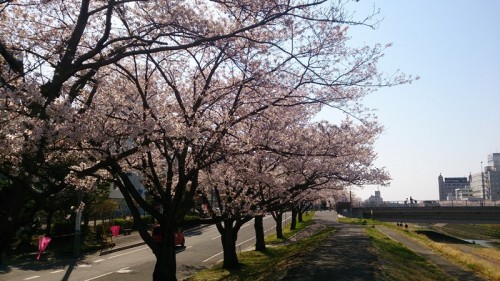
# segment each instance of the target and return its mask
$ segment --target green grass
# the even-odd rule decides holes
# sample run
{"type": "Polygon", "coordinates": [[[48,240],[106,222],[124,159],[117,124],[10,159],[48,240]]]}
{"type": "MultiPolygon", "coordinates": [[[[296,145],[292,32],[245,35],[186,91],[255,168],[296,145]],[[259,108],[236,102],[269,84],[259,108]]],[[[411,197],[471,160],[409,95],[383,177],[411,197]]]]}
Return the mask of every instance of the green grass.
{"type": "Polygon", "coordinates": [[[457,280],[444,272],[435,265],[424,258],[416,254],[403,245],[389,238],[380,232],[375,228],[367,228],[366,231],[369,235],[372,246],[372,250],[378,259],[376,275],[376,280],[389,280],[393,281],[414,280],[457,280]]]}
{"type": "Polygon", "coordinates": [[[344,217],[340,217],[342,218],[338,218],[338,221],[342,223],[356,224],[361,225],[375,225],[380,224],[380,222],[375,220],[369,219],[350,218],[344,217]]]}
{"type": "Polygon", "coordinates": [[[313,212],[309,212],[303,215],[303,222],[297,222],[296,229],[294,230],[290,230],[288,226],[283,229],[283,235],[284,239],[281,239],[277,238],[276,233],[270,235],[266,237],[265,242],[266,240],[266,244],[275,244],[284,242],[297,233],[308,226],[313,224],[314,223],[313,218],[315,213],[313,212]]]}
{"type": "Polygon", "coordinates": [[[500,261],[500,255],[498,250],[494,249],[485,249],[478,245],[472,246],[469,249],[470,253],[466,253],[457,246],[452,243],[441,243],[433,241],[425,235],[417,233],[410,228],[410,230],[403,230],[391,224],[386,224],[389,226],[412,239],[430,248],[451,260],[452,260],[484,276],[489,280],[500,280],[500,274],[498,267],[494,268],[487,262],[478,258],[477,256],[482,256],[492,260],[500,261]]]}
{"type": "Polygon", "coordinates": [[[238,270],[227,270],[222,268],[222,264],[218,264],[211,268],[199,272],[188,280],[193,281],[217,280],[238,281],[250,280],[254,281],[259,280],[273,280],[280,279],[280,274],[283,274],[285,269],[290,266],[290,261],[295,260],[294,257],[318,246],[321,241],[333,232],[333,228],[327,228],[313,236],[288,245],[281,244],[269,246],[270,243],[276,243],[284,241],[309,225],[313,223],[312,218],[315,213],[309,213],[304,219],[304,223],[297,223],[297,230],[291,231],[286,227],[283,231],[284,239],[277,239],[275,234],[266,238],[267,249],[263,252],[253,251],[243,252],[238,255],[239,261],[242,265],[238,270]]]}
{"type": "Polygon", "coordinates": [[[484,239],[500,239],[500,224],[487,225],[475,224],[447,224],[444,226],[434,228],[445,230],[443,231],[463,238],[470,239],[475,239],[479,240],[484,239]]]}

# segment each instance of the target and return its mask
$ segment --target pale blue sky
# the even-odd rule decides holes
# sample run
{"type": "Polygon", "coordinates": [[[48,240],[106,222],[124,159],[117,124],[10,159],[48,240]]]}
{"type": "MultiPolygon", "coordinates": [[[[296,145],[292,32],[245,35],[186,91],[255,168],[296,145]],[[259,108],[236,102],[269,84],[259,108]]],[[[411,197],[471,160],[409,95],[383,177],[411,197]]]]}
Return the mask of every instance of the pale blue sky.
{"type": "MultiPolygon", "coordinates": [[[[467,176],[481,171],[481,162],[486,163],[488,154],[500,151],[500,1],[492,0],[470,1],[444,0],[409,0],[401,1],[379,0],[362,0],[349,6],[356,9],[358,15],[370,10],[374,4],[381,8],[381,15],[384,19],[377,30],[354,26],[350,31],[353,44],[393,43],[380,65],[381,69],[389,74],[398,69],[408,74],[421,76],[420,80],[408,85],[382,89],[365,99],[364,104],[376,110],[379,120],[385,127],[385,132],[375,144],[379,157],[376,164],[386,167],[393,179],[390,186],[379,188],[385,201],[402,200],[411,196],[417,200],[438,199],[438,177],[441,172],[444,177],[467,176]]],[[[353,187],[353,191],[364,200],[374,193],[376,187],[366,187],[362,190],[353,187]]],[[[328,114],[321,114],[322,118],[328,119],[328,114]]]]}

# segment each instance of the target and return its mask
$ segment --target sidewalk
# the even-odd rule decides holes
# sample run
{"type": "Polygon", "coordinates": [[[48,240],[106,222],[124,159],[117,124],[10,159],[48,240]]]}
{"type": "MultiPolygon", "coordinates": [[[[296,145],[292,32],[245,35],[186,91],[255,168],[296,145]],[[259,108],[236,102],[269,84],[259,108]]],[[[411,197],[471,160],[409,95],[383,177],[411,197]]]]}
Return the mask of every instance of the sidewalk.
{"type": "Polygon", "coordinates": [[[112,240],[115,245],[113,247],[106,249],[101,250],[99,254],[104,255],[112,253],[118,251],[142,245],[146,245],[144,241],[140,236],[138,231],[134,231],[127,235],[120,234],[119,236],[113,238],[112,240]]]}

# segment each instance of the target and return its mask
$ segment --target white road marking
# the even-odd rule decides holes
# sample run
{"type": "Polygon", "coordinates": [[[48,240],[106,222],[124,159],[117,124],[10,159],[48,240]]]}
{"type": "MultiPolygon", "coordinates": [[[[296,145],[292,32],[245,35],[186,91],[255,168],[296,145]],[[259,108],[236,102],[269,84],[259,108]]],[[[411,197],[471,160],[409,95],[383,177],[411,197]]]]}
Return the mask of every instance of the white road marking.
{"type": "Polygon", "coordinates": [[[62,270],[58,270],[50,272],[51,273],[58,273],[63,271],[65,270],[60,269],[62,270]]]}
{"type": "Polygon", "coordinates": [[[210,239],[213,240],[217,239],[221,237],[221,235],[219,235],[210,239]]]}
{"type": "Polygon", "coordinates": [[[123,268],[116,271],[116,273],[122,274],[123,273],[129,273],[133,271],[134,270],[130,270],[129,267],[125,267],[127,268],[123,268]]]}
{"type": "Polygon", "coordinates": [[[108,260],[111,259],[125,255],[133,253],[139,251],[147,249],[149,249],[149,247],[145,246],[147,247],[140,248],[136,250],[132,251],[131,251],[117,255],[109,257],[108,259],[107,257],[108,260]]]}
{"type": "Polygon", "coordinates": [[[88,281],[97,279],[108,275],[113,273],[115,272],[109,272],[104,274],[88,279],[87,279],[83,281],[88,281]]]}
{"type": "Polygon", "coordinates": [[[254,237],[251,238],[236,245],[237,247],[245,243],[254,239],[256,238],[254,237]]]}
{"type": "Polygon", "coordinates": [[[31,276],[33,277],[29,277],[22,280],[29,280],[41,277],[39,276],[31,276]]]}
{"type": "Polygon", "coordinates": [[[206,262],[211,259],[223,253],[224,252],[220,252],[216,254],[201,262],[206,262]]]}
{"type": "Polygon", "coordinates": [[[92,266],[88,264],[79,264],[78,266],[77,264],[77,268],[87,268],[92,266]]]}
{"type": "Polygon", "coordinates": [[[99,259],[92,262],[97,263],[98,263],[105,260],[106,259],[99,259]]]}

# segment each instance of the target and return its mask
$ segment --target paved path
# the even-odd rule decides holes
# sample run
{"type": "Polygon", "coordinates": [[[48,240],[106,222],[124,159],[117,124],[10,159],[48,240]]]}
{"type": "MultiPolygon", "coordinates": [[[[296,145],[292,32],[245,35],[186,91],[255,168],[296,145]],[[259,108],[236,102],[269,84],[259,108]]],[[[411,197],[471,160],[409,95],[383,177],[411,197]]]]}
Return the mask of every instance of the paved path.
{"type": "Polygon", "coordinates": [[[332,225],[336,227],[336,232],[322,242],[322,244],[316,249],[299,257],[291,268],[286,273],[282,280],[350,280],[374,280],[374,264],[377,258],[367,250],[370,246],[370,242],[367,236],[364,232],[364,227],[356,225],[340,224],[336,221],[336,213],[327,211],[322,212],[316,212],[315,218],[316,222],[324,225],[332,225]]]}

